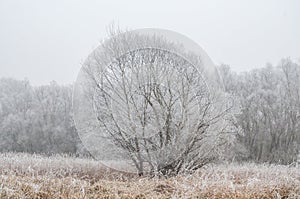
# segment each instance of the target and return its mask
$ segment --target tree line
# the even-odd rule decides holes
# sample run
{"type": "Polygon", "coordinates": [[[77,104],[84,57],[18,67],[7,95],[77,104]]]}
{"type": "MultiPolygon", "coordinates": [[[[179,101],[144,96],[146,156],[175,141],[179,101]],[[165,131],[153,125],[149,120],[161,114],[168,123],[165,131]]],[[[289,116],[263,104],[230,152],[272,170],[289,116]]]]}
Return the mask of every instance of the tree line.
{"type": "MultiPolygon", "coordinates": [[[[268,63],[265,67],[241,73],[233,72],[228,65],[219,65],[219,72],[222,79],[225,91],[233,97],[234,109],[232,123],[237,129],[235,142],[228,152],[228,159],[240,161],[249,161],[288,164],[296,161],[300,151],[300,64],[289,59],[283,59],[276,67],[268,63]]],[[[28,80],[17,80],[3,77],[0,81],[0,152],[21,152],[51,154],[60,153],[81,154],[86,152],[83,148],[74,124],[72,106],[72,85],[59,85],[55,82],[42,86],[32,86],[28,80]]]]}
{"type": "Polygon", "coordinates": [[[45,154],[62,153],[76,153],[79,141],[72,117],[72,86],[61,86],[54,82],[52,82],[48,85],[44,86],[31,86],[28,80],[18,80],[7,78],[0,79],[0,151],[3,152],[11,151],[16,152],[41,153],[45,154]]]}
{"type": "Polygon", "coordinates": [[[236,120],[235,125],[241,129],[241,133],[237,135],[237,140],[240,146],[238,150],[243,149],[243,156],[239,156],[240,158],[257,162],[264,162],[288,164],[296,161],[300,151],[300,64],[288,59],[282,59],[278,65],[274,66],[268,63],[265,67],[238,74],[230,70],[229,66],[224,65],[220,67],[220,73],[223,78],[225,90],[232,95],[235,99],[238,110],[235,116],[236,120]]]}

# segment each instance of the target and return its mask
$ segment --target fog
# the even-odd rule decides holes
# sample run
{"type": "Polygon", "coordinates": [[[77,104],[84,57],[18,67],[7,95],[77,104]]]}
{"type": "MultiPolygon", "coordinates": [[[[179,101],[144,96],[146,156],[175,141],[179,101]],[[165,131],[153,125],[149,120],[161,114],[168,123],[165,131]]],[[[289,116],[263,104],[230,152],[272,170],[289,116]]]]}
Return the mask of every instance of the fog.
{"type": "Polygon", "coordinates": [[[53,80],[65,85],[74,82],[81,65],[90,52],[106,37],[107,26],[114,22],[122,28],[133,29],[151,27],[169,29],[184,34],[198,43],[209,55],[215,64],[227,63],[236,71],[243,71],[258,67],[262,67],[268,62],[275,64],[283,57],[289,57],[295,60],[299,60],[300,44],[300,28],[299,24],[300,14],[300,2],[295,0],[281,1],[233,1],[160,1],[156,0],[144,2],[136,0],[128,1],[81,1],[65,0],[45,1],[29,0],[25,1],[9,0],[0,0],[0,77],[11,77],[19,79],[27,78],[35,85],[45,84],[53,80]]]}

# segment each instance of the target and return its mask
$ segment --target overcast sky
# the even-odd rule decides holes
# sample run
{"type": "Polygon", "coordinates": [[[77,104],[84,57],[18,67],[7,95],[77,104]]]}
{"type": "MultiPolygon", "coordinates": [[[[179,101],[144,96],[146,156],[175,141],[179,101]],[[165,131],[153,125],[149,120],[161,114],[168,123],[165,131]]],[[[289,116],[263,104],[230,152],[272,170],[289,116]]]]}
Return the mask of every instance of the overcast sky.
{"type": "Polygon", "coordinates": [[[189,37],[198,43],[209,55],[215,64],[225,63],[230,65],[234,70],[239,72],[263,66],[268,62],[275,64],[283,57],[288,57],[299,60],[300,56],[300,1],[294,0],[251,0],[247,1],[237,0],[178,1],[174,0],[150,0],[146,1],[138,0],[121,0],[117,1],[85,0],[78,1],[74,0],[0,0],[0,77],[13,77],[19,79],[27,78],[35,85],[46,84],[53,80],[65,84],[74,82],[81,65],[90,52],[95,48],[106,35],[107,26],[113,22],[120,25],[120,27],[133,29],[150,27],[174,30],[189,37]]]}

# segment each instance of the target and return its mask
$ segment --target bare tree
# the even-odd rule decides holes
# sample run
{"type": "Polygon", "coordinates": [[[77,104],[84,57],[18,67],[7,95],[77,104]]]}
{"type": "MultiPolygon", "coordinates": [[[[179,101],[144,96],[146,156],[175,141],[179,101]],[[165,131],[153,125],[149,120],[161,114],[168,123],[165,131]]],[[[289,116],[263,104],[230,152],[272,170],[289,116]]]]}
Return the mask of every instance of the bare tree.
{"type": "MultiPolygon", "coordinates": [[[[169,42],[161,37],[151,37],[132,33],[119,37],[114,37],[108,42],[103,44],[103,49],[97,50],[89,57],[82,70],[84,78],[84,93],[85,99],[92,103],[98,124],[97,134],[120,150],[122,155],[129,158],[141,176],[146,172],[157,173],[167,176],[177,174],[182,171],[191,171],[199,168],[215,159],[229,139],[228,126],[225,119],[230,107],[224,107],[224,99],[220,98],[220,93],[211,90],[203,76],[201,58],[191,53],[185,53],[181,51],[179,46],[169,42]]],[[[107,156],[114,156],[113,153],[107,156]]]]}

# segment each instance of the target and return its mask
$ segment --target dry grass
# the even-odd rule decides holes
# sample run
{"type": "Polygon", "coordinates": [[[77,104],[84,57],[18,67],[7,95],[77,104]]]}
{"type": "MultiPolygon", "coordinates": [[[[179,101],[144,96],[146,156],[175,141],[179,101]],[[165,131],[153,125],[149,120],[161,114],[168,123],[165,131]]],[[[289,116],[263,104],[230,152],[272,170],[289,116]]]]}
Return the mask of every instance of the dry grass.
{"type": "Polygon", "coordinates": [[[241,165],[232,164],[224,165],[212,165],[202,169],[191,175],[183,175],[167,179],[151,178],[139,178],[134,175],[121,173],[107,169],[94,160],[60,156],[46,157],[24,154],[0,154],[0,198],[300,198],[300,168],[296,167],[267,165],[245,164],[241,165]]]}

